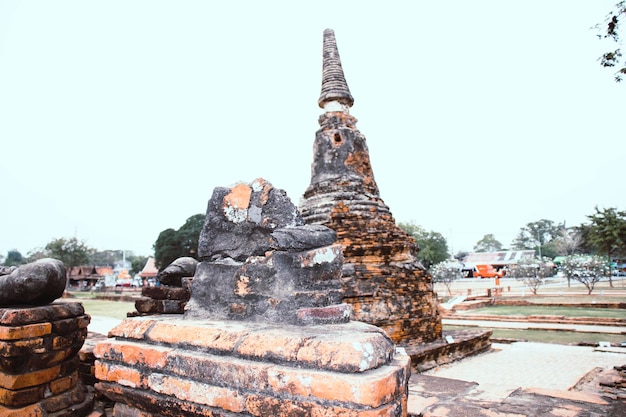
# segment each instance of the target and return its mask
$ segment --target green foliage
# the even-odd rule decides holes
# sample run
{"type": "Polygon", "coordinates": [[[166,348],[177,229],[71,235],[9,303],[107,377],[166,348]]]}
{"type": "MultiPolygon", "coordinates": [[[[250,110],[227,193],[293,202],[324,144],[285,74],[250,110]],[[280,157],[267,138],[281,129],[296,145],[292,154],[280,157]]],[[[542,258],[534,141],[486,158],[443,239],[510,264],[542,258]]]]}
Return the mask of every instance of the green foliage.
{"type": "Polygon", "coordinates": [[[139,273],[144,267],[148,259],[148,257],[142,256],[133,256],[133,257],[129,259],[131,263],[131,270],[128,272],[132,275],[139,273]]]}
{"type": "Polygon", "coordinates": [[[566,275],[568,279],[573,279],[583,284],[587,289],[589,295],[593,290],[596,283],[600,281],[603,277],[610,277],[610,265],[606,258],[595,255],[572,255],[565,257],[561,264],[562,272],[566,275]]]}
{"type": "Polygon", "coordinates": [[[518,234],[512,243],[513,250],[525,250],[538,249],[541,255],[553,257],[557,255],[557,247],[554,242],[561,236],[561,232],[564,228],[564,224],[557,224],[550,220],[542,219],[537,221],[528,223],[527,225],[521,228],[518,234]]]}
{"type": "Polygon", "coordinates": [[[102,251],[94,251],[90,259],[89,263],[93,265],[102,266],[109,266],[113,267],[116,261],[119,261],[122,256],[122,250],[104,250],[102,251]]]}
{"type": "Polygon", "coordinates": [[[448,260],[441,262],[434,265],[429,269],[431,275],[434,283],[441,283],[445,285],[448,291],[448,294],[451,295],[451,290],[450,286],[453,281],[461,279],[463,277],[462,270],[462,265],[458,262],[448,260]]]}
{"type": "Polygon", "coordinates": [[[25,263],[25,259],[19,251],[15,249],[8,251],[4,262],[4,266],[17,266],[21,265],[25,263]]]}
{"type": "Polygon", "coordinates": [[[547,258],[540,259],[535,257],[524,257],[519,260],[517,264],[512,264],[509,268],[507,275],[523,282],[530,289],[533,294],[537,294],[538,289],[544,283],[544,279],[553,274],[553,267],[547,263],[551,260],[547,258]]]}
{"type": "Polygon", "coordinates": [[[65,264],[69,271],[76,266],[83,265],[88,263],[91,255],[95,250],[89,247],[83,242],[74,237],[68,239],[64,238],[54,239],[46,245],[44,249],[47,256],[61,261],[65,264]]]}
{"type": "Polygon", "coordinates": [[[37,248],[28,252],[25,261],[25,263],[29,263],[48,257],[48,254],[46,250],[42,248],[37,248]]]}
{"type": "MultiPolygon", "coordinates": [[[[601,39],[609,39],[617,43],[620,43],[619,35],[621,27],[620,28],[621,19],[626,17],[626,1],[620,1],[615,5],[615,9],[608,14],[603,25],[598,24],[595,28],[601,31],[597,36],[601,39]]],[[[621,66],[614,75],[615,82],[621,82],[626,74],[626,63],[621,63],[622,54],[620,48],[616,49],[605,53],[599,58],[600,64],[604,67],[615,67],[621,65],[621,66]]]]}
{"type": "Polygon", "coordinates": [[[417,255],[418,260],[427,268],[434,264],[444,261],[448,258],[448,252],[447,243],[444,237],[440,233],[432,231],[427,231],[420,226],[413,223],[400,223],[397,225],[414,238],[420,250],[417,255]]]}
{"type": "Polygon", "coordinates": [[[599,252],[605,254],[609,259],[613,253],[626,254],[626,211],[619,211],[615,208],[611,208],[599,210],[597,206],[595,208],[596,213],[587,216],[591,223],[585,228],[584,235],[585,241],[599,252]]]}
{"type": "Polygon", "coordinates": [[[477,242],[473,249],[476,252],[494,252],[502,250],[503,246],[494,236],[493,234],[485,234],[482,239],[477,242]]]}
{"type": "Polygon", "coordinates": [[[160,233],[154,245],[155,257],[155,266],[160,269],[164,268],[176,259],[180,257],[187,256],[192,257],[197,259],[198,243],[200,234],[203,228],[205,215],[201,214],[197,214],[188,218],[183,226],[177,230],[170,228],[165,230],[160,233]]]}

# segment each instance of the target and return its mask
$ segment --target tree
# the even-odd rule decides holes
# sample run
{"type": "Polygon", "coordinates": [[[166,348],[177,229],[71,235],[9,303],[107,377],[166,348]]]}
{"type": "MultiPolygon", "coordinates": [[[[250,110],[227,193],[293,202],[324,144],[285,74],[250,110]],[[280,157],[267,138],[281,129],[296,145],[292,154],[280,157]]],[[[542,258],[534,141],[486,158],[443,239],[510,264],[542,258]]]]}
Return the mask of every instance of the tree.
{"type": "Polygon", "coordinates": [[[564,272],[568,279],[573,279],[582,283],[587,289],[589,294],[591,294],[594,288],[596,283],[600,281],[603,277],[610,277],[610,265],[605,258],[595,255],[570,255],[572,256],[567,256],[561,265],[562,271],[564,272]]]}
{"type": "Polygon", "coordinates": [[[176,259],[180,257],[181,250],[180,245],[177,239],[177,234],[176,230],[170,228],[161,232],[153,246],[155,255],[155,266],[160,269],[164,268],[170,264],[176,259]]]}
{"type": "Polygon", "coordinates": [[[432,276],[433,283],[440,283],[444,284],[448,292],[448,296],[452,296],[451,288],[450,286],[453,281],[461,279],[463,276],[460,263],[448,260],[436,264],[431,267],[429,271],[432,276]]]}
{"type": "Polygon", "coordinates": [[[116,261],[120,259],[122,255],[122,250],[105,250],[101,251],[95,251],[91,256],[89,263],[94,265],[101,266],[109,266],[113,267],[116,261]]]}
{"type": "Polygon", "coordinates": [[[15,249],[7,251],[7,255],[6,258],[4,262],[4,266],[17,266],[21,265],[25,263],[25,259],[19,251],[15,249]]]}
{"type": "Polygon", "coordinates": [[[510,265],[507,275],[521,281],[530,289],[533,294],[537,294],[539,287],[543,284],[546,277],[551,276],[553,272],[553,268],[547,264],[549,258],[540,259],[535,257],[524,257],[519,260],[517,264],[510,265]]]}
{"type": "Polygon", "coordinates": [[[25,262],[27,263],[31,263],[44,258],[49,257],[47,251],[43,248],[40,247],[38,248],[33,249],[27,253],[27,256],[25,262]]]}
{"type": "MultiPolygon", "coordinates": [[[[619,34],[621,28],[620,25],[620,19],[626,16],[626,1],[620,1],[615,5],[615,9],[613,10],[607,15],[604,23],[596,25],[596,29],[600,30],[600,32],[597,36],[601,39],[608,39],[618,44],[621,44],[619,34]]],[[[622,54],[620,48],[614,49],[616,50],[606,52],[599,58],[600,64],[604,67],[614,67],[622,65],[617,71],[614,76],[615,82],[621,82],[626,72],[626,63],[621,63],[622,54]]]]}
{"type": "Polygon", "coordinates": [[[419,261],[427,268],[434,264],[444,261],[448,258],[448,252],[447,243],[444,237],[440,233],[432,231],[427,231],[420,226],[412,223],[400,223],[397,225],[414,238],[420,250],[417,255],[419,261]]]}
{"type": "Polygon", "coordinates": [[[493,234],[485,234],[482,239],[477,242],[473,248],[475,252],[493,252],[502,250],[503,246],[494,236],[493,234]]]}
{"type": "Polygon", "coordinates": [[[90,248],[83,242],[74,237],[68,239],[64,238],[55,239],[48,243],[44,248],[47,255],[49,257],[57,259],[63,262],[68,270],[68,280],[71,275],[72,268],[76,266],[83,265],[89,262],[90,256],[95,250],[95,249],[90,248]]]}
{"type": "Polygon", "coordinates": [[[146,264],[148,257],[142,256],[133,256],[129,259],[131,263],[131,271],[128,271],[133,275],[139,273],[143,269],[146,264]]]}
{"type": "Polygon", "coordinates": [[[200,234],[203,229],[205,214],[197,214],[188,218],[183,226],[176,230],[170,228],[165,230],[160,233],[153,247],[155,251],[155,266],[160,269],[164,268],[176,259],[180,257],[187,256],[192,257],[197,259],[198,243],[200,234]]]}
{"type": "Polygon", "coordinates": [[[522,227],[512,244],[513,249],[518,250],[538,249],[538,256],[556,256],[556,250],[552,242],[559,237],[564,224],[557,224],[550,220],[542,219],[537,221],[528,223],[526,226],[522,227]]]}
{"type": "Polygon", "coordinates": [[[560,232],[560,235],[553,241],[555,249],[558,255],[566,256],[574,254],[581,245],[583,240],[581,232],[576,228],[569,228],[563,227],[560,232]]]}
{"type": "Polygon", "coordinates": [[[205,214],[197,214],[188,218],[185,223],[177,232],[181,247],[182,252],[181,256],[190,256],[195,258],[197,257],[199,237],[204,225],[205,218],[205,214]]]}
{"type": "MultiPolygon", "coordinates": [[[[624,253],[626,250],[626,211],[619,211],[615,208],[611,208],[599,210],[597,206],[595,208],[596,213],[586,217],[592,222],[585,228],[585,238],[589,244],[596,248],[598,252],[606,255],[607,262],[611,263],[611,255],[614,253],[624,253]]],[[[612,279],[610,277],[610,286],[613,287],[612,279]]]]}

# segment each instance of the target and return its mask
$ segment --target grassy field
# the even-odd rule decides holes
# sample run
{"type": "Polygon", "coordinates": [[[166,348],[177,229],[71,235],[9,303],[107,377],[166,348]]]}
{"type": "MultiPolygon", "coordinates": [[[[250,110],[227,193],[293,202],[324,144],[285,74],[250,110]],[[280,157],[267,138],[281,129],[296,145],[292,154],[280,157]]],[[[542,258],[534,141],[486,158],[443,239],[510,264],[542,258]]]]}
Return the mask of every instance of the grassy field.
{"type": "Polygon", "coordinates": [[[86,313],[92,316],[99,316],[110,317],[119,319],[123,319],[127,317],[127,313],[135,310],[134,302],[122,302],[91,299],[81,299],[78,301],[82,302],[86,313]]]}
{"type": "Polygon", "coordinates": [[[618,318],[626,318],[626,310],[622,309],[590,308],[569,307],[557,306],[553,307],[545,306],[520,306],[495,305],[459,312],[460,314],[479,315],[516,316],[547,315],[573,317],[595,317],[618,318]]]}
{"type": "MultiPolygon", "coordinates": [[[[601,341],[607,341],[612,343],[618,345],[626,340],[626,335],[620,334],[592,333],[548,330],[526,330],[504,329],[492,329],[493,333],[492,338],[548,343],[571,345],[586,344],[596,344],[601,341]]],[[[465,330],[469,328],[465,326],[454,326],[444,325],[443,330],[465,330]]],[[[480,328],[484,330],[490,328],[480,328]]]]}

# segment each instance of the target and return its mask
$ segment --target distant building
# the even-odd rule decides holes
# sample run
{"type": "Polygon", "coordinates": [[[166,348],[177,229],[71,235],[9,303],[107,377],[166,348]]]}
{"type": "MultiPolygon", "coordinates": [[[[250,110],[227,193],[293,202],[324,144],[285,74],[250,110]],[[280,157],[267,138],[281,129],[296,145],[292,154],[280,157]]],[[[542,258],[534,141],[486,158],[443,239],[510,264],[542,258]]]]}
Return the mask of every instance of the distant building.
{"type": "Polygon", "coordinates": [[[93,287],[98,280],[113,273],[113,269],[109,266],[84,266],[74,266],[69,272],[70,286],[81,287],[93,287]]]}
{"type": "Polygon", "coordinates": [[[464,269],[472,269],[475,265],[488,264],[493,266],[498,270],[511,264],[517,264],[519,260],[525,257],[535,257],[535,250],[520,250],[518,251],[482,252],[471,253],[466,256],[462,261],[464,265],[464,269]]]}

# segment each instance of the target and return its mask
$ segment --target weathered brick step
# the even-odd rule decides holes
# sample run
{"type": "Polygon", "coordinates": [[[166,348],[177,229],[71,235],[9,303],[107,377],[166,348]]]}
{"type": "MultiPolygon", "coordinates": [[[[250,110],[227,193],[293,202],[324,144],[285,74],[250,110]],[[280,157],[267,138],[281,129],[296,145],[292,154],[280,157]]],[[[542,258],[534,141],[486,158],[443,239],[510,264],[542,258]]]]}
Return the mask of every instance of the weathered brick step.
{"type": "MultiPolygon", "coordinates": [[[[265,323],[249,323],[230,321],[200,321],[149,316],[126,319],[110,331],[110,336],[125,340],[138,341],[142,340],[150,344],[184,347],[207,352],[252,360],[261,359],[277,363],[296,363],[301,367],[315,368],[343,372],[361,372],[376,368],[389,361],[394,351],[394,344],[383,331],[373,326],[358,322],[351,322],[343,324],[316,326],[287,326],[291,331],[285,331],[285,326],[265,323]]],[[[98,358],[98,352],[102,353],[98,344],[94,352],[98,358]]]]}
{"type": "Polygon", "coordinates": [[[94,349],[96,388],[101,394],[116,402],[115,409],[120,415],[163,416],[178,416],[183,411],[188,416],[248,416],[339,415],[349,417],[389,417],[401,415],[406,408],[407,395],[406,388],[410,371],[410,359],[403,350],[396,351],[393,343],[379,328],[359,322],[319,326],[296,326],[230,321],[209,321],[156,317],[139,317],[126,320],[109,333],[116,338],[99,342],[94,349]]]}

